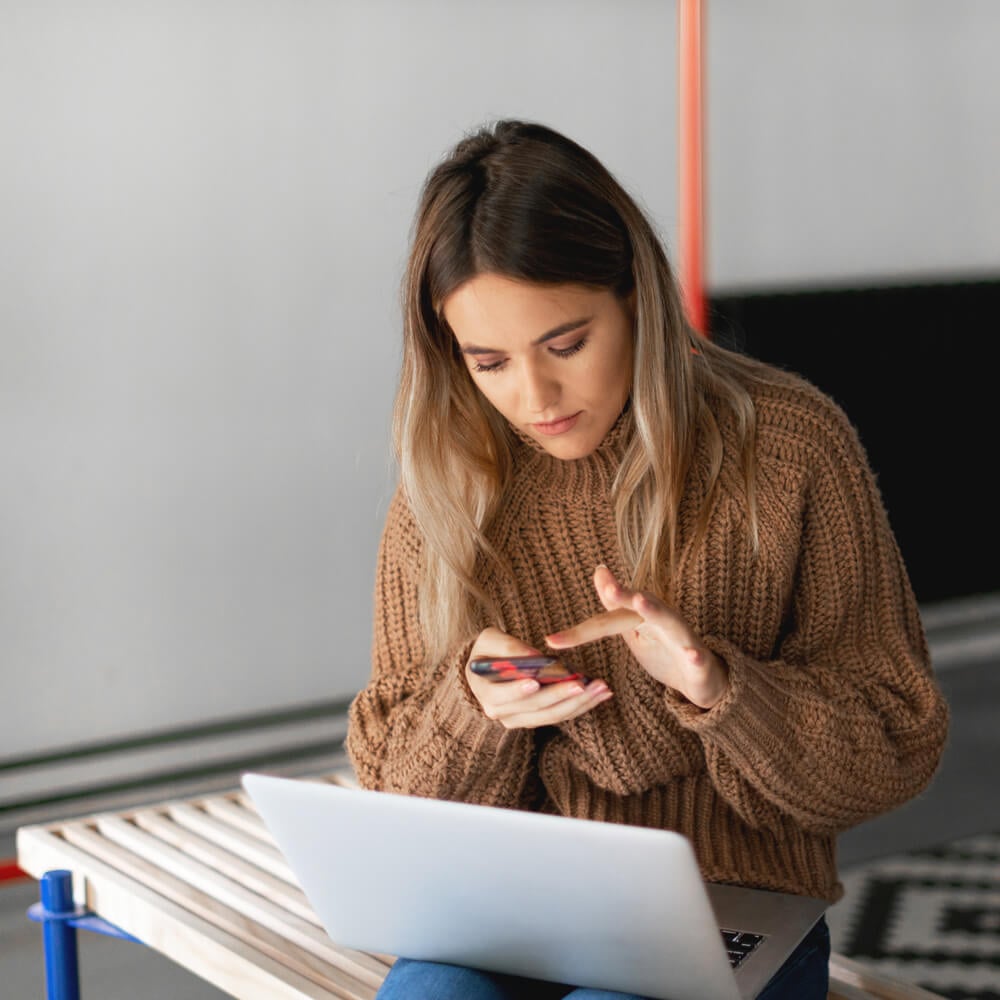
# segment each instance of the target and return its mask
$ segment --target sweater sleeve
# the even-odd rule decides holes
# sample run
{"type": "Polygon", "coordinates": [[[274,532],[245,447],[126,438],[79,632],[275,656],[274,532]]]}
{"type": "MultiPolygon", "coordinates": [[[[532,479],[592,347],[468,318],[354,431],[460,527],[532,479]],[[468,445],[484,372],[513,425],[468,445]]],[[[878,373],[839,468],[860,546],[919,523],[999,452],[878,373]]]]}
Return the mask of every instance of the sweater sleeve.
{"type": "Polygon", "coordinates": [[[471,646],[468,642],[439,664],[425,665],[424,643],[418,617],[418,585],[421,550],[420,532],[399,489],[389,508],[379,548],[375,580],[371,678],[353,700],[349,710],[346,749],[360,784],[366,788],[493,805],[521,807],[528,796],[534,749],[532,733],[527,730],[510,731],[486,718],[466,684],[464,670],[471,646]]]}
{"type": "Polygon", "coordinates": [[[932,675],[929,654],[915,599],[873,475],[857,435],[837,409],[826,436],[811,452],[811,469],[804,495],[800,558],[794,576],[790,623],[773,661],[755,660],[723,637],[707,635],[704,641],[729,666],[730,686],[721,703],[705,713],[668,690],[666,703],[682,726],[700,738],[715,788],[751,826],[778,828],[776,812],[791,817],[802,829],[831,835],[905,803],[926,788],[939,765],[950,721],[947,705],[932,675]]]}

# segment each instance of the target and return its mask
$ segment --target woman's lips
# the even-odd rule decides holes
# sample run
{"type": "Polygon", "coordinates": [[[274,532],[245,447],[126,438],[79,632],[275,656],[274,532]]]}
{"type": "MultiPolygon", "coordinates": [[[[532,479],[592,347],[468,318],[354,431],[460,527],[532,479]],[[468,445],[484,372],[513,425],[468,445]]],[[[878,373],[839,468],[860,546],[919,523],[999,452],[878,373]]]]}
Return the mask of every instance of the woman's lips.
{"type": "Polygon", "coordinates": [[[548,436],[561,434],[570,430],[575,424],[583,411],[579,411],[570,416],[549,422],[541,423],[534,423],[530,425],[540,433],[548,436]]]}

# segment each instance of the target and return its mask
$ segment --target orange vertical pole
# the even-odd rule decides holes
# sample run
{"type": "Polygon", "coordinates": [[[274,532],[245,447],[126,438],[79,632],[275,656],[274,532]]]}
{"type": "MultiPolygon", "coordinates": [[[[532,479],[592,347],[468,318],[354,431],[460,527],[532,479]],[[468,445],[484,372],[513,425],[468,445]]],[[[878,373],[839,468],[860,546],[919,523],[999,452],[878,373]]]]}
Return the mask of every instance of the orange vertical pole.
{"type": "Polygon", "coordinates": [[[679,116],[678,158],[679,170],[679,277],[684,304],[689,322],[700,334],[708,335],[703,269],[704,247],[703,148],[703,0],[677,0],[678,14],[679,116]]]}

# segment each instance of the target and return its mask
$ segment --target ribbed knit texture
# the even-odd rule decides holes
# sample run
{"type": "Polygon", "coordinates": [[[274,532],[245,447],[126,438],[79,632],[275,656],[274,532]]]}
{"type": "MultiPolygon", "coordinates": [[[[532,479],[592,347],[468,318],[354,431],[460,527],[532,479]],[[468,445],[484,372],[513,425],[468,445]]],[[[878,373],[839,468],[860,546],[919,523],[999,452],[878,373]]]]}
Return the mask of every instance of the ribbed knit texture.
{"type": "MultiPolygon", "coordinates": [[[[364,787],[678,830],[691,839],[705,878],[838,900],[842,892],[834,862],[837,833],[906,802],[926,787],[937,768],[946,738],[949,712],[933,677],[917,606],[862,445],[840,408],[813,387],[790,377],[781,387],[753,388],[758,414],[760,556],[752,555],[735,445],[726,425],[722,493],[704,543],[686,560],[675,606],[729,668],[730,687],[722,702],[705,713],[649,676],[617,637],[566,653],[583,672],[606,680],[615,697],[576,720],[541,730],[509,730],[485,717],[463,681],[468,645],[432,669],[425,669],[416,598],[422,539],[403,498],[397,492],[388,514],[377,565],[372,679],[351,705],[347,750],[364,787]]],[[[616,539],[610,491],[632,424],[622,417],[596,452],[579,461],[561,462],[526,440],[518,448],[516,481],[491,537],[510,560],[515,579],[484,581],[501,608],[507,631],[544,650],[543,637],[602,609],[592,586],[592,570],[603,561],[624,582],[629,577],[616,539]]],[[[701,456],[679,524],[681,541],[692,536],[705,456],[701,456]]]]}

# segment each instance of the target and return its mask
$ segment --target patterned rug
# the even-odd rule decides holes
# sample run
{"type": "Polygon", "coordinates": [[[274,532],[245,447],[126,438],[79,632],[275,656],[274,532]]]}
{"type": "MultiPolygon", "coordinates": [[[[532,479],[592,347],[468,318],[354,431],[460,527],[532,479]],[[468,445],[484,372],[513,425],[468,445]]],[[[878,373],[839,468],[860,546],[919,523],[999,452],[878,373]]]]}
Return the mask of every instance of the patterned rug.
{"type": "Polygon", "coordinates": [[[1000,832],[961,839],[939,847],[879,859],[842,872],[846,896],[828,911],[833,949],[890,976],[905,980],[952,1000],[1000,1000],[1000,832]]]}

